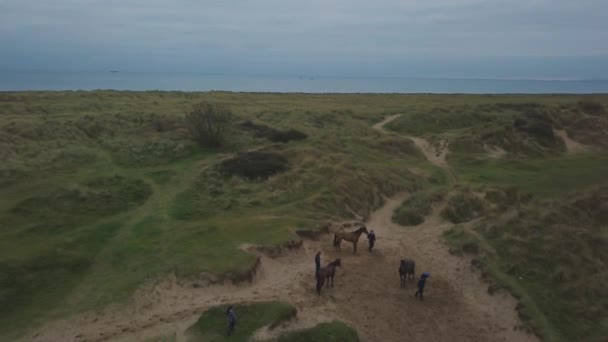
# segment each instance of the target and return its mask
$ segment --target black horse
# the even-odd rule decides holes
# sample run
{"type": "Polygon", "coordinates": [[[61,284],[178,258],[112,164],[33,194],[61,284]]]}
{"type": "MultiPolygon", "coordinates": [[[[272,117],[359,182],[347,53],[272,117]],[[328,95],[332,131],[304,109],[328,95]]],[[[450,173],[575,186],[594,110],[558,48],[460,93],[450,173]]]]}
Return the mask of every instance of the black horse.
{"type": "Polygon", "coordinates": [[[321,289],[327,281],[327,287],[334,287],[334,281],[335,271],[336,267],[341,266],[341,259],[339,258],[334,261],[330,263],[324,268],[320,268],[316,275],[317,284],[316,285],[317,291],[320,296],[321,292],[321,289]],[[329,283],[331,279],[331,284],[329,283]]]}
{"type": "Polygon", "coordinates": [[[401,288],[405,287],[405,283],[407,278],[413,279],[415,274],[415,263],[413,260],[409,259],[403,259],[405,260],[401,260],[399,268],[400,284],[401,288]]]}

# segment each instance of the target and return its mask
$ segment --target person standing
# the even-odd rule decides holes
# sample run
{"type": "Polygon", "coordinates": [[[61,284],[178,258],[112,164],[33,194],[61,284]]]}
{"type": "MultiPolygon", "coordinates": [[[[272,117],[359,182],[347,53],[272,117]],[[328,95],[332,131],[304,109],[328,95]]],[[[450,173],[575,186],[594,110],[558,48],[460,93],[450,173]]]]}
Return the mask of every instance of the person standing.
{"type": "Polygon", "coordinates": [[[418,282],[418,289],[414,296],[418,297],[419,295],[420,300],[423,300],[423,294],[426,283],[427,278],[430,277],[430,273],[426,272],[423,272],[418,282]]]}
{"type": "Polygon", "coordinates": [[[320,257],[321,253],[322,252],[318,251],[315,256],[315,277],[318,273],[321,265],[321,261],[320,257]]]}
{"type": "Polygon", "coordinates": [[[376,237],[374,232],[372,228],[370,231],[370,232],[367,237],[369,244],[369,252],[371,253],[375,243],[376,237]]]}
{"type": "Polygon", "coordinates": [[[235,326],[236,322],[236,315],[234,310],[232,306],[230,306],[227,311],[226,313],[228,322],[227,336],[231,336],[231,335],[234,331],[235,326]]]}

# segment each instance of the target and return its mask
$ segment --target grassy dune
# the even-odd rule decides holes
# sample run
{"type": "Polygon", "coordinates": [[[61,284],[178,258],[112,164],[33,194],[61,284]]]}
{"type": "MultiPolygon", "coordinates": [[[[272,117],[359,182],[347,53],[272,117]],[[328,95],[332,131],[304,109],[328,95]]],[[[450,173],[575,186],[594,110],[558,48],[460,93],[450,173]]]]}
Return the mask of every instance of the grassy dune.
{"type": "MultiPolygon", "coordinates": [[[[522,313],[531,325],[546,336],[566,340],[576,337],[592,338],[606,333],[606,319],[577,321],[569,319],[591,304],[594,317],[607,317],[607,304],[592,298],[608,298],[605,288],[589,286],[606,282],[606,226],[604,197],[597,197],[598,208],[577,207],[579,220],[552,221],[545,218],[571,207],[573,198],[586,198],[608,183],[608,114],[588,103],[608,105],[608,96],[525,96],[391,95],[369,94],[335,95],[89,91],[0,93],[0,336],[16,336],[49,319],[126,300],[139,285],[172,272],[188,279],[212,275],[237,279],[246,275],[256,259],[237,248],[244,243],[276,246],[297,238],[294,229],[318,229],[329,220],[353,218],[353,211],[366,216],[383,203],[383,197],[405,190],[420,195],[399,209],[407,222],[414,211],[425,212],[436,197],[447,200],[460,191],[482,194],[482,224],[471,231],[455,232],[449,241],[457,251],[461,240],[477,245],[489,274],[525,299],[522,313]],[[183,116],[199,101],[213,101],[231,106],[239,124],[248,121],[278,130],[295,129],[306,134],[306,139],[284,143],[274,142],[237,124],[228,145],[220,150],[203,150],[193,142],[183,124],[183,116]],[[251,180],[223,174],[219,165],[228,158],[252,149],[278,154],[287,159],[287,169],[265,180],[251,180]],[[407,136],[423,137],[433,144],[449,140],[448,172],[428,162],[407,136]],[[553,134],[552,128],[564,129],[569,136],[588,147],[585,153],[568,154],[564,142],[553,134]],[[370,126],[395,112],[404,114],[386,127],[394,133],[385,136],[370,126]],[[489,157],[484,145],[502,149],[506,153],[500,159],[489,157]],[[567,252],[580,257],[554,258],[567,252]],[[556,278],[556,269],[564,269],[561,278],[556,278]],[[507,213],[521,218],[509,222],[507,213]],[[532,272],[534,277],[518,277],[532,272]]],[[[450,217],[471,218],[467,205],[455,209],[450,217]]]]}

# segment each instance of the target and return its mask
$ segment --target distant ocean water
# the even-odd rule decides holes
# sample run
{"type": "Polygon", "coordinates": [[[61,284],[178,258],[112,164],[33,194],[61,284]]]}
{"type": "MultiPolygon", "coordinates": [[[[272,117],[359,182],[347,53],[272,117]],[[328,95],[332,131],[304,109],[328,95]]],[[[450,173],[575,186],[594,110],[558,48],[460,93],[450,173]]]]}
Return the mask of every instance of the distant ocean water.
{"type": "Polygon", "coordinates": [[[482,93],[493,94],[516,93],[608,93],[608,80],[528,80],[506,79],[485,79],[395,78],[333,77],[290,76],[251,76],[213,75],[194,73],[151,73],[129,72],[73,72],[39,71],[0,71],[0,91],[49,90],[93,90],[104,89],[141,91],[146,90],[185,91],[210,91],[215,90],[245,92],[293,92],[316,93],[482,93]]]}

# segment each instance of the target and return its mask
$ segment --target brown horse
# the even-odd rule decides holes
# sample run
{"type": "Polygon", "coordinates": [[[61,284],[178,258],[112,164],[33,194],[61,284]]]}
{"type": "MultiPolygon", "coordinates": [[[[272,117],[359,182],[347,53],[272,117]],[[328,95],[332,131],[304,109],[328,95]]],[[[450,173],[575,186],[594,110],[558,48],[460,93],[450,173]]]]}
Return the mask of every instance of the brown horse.
{"type": "Polygon", "coordinates": [[[317,282],[316,286],[318,294],[321,295],[321,289],[327,281],[327,287],[334,287],[334,282],[335,268],[341,265],[341,259],[337,258],[336,260],[330,263],[324,268],[320,268],[316,275],[317,282]],[[329,284],[331,279],[331,285],[329,284]]]}
{"type": "Polygon", "coordinates": [[[413,279],[414,278],[415,270],[415,263],[413,260],[409,259],[404,259],[406,260],[401,260],[399,270],[400,279],[401,283],[401,287],[405,287],[405,283],[407,278],[413,279]]]}
{"type": "Polygon", "coordinates": [[[369,234],[365,226],[364,226],[352,232],[347,232],[341,231],[335,232],[334,237],[334,246],[336,250],[341,250],[341,241],[343,240],[348,241],[353,243],[353,255],[357,250],[357,245],[359,238],[362,233],[369,234]]]}

